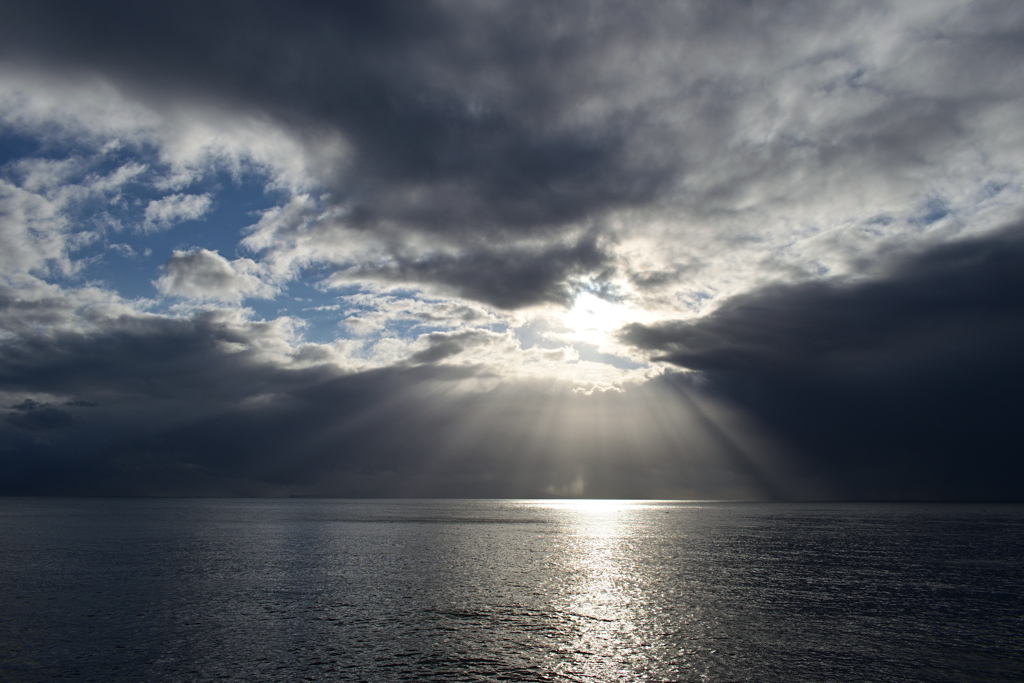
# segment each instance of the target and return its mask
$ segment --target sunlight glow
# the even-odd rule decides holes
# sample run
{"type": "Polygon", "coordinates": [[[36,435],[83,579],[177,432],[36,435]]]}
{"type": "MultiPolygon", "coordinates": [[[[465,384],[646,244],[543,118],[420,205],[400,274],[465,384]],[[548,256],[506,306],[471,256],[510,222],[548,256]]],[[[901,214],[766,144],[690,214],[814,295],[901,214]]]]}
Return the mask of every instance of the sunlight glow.
{"type": "Polygon", "coordinates": [[[572,338],[577,340],[599,345],[606,340],[611,333],[635,319],[635,312],[625,305],[612,303],[587,292],[582,292],[577,296],[573,307],[563,318],[564,324],[572,330],[572,338]]]}

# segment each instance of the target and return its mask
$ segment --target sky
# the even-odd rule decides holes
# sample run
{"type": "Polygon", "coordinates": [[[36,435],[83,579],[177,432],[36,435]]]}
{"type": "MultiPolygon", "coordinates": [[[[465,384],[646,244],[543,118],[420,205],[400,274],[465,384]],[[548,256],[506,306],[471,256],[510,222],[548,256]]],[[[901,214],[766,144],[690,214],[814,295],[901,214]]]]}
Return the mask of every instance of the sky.
{"type": "Polygon", "coordinates": [[[0,495],[574,497],[788,500],[1024,500],[1024,84],[1024,5],[1016,1],[848,2],[226,2],[0,2],[0,495]]]}

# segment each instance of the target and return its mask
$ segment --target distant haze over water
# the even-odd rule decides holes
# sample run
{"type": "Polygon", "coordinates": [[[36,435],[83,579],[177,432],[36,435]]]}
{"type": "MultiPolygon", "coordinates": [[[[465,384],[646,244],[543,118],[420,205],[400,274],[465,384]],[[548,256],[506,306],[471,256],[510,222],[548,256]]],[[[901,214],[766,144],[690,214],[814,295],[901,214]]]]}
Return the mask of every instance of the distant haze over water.
{"type": "Polygon", "coordinates": [[[0,679],[7,681],[65,680],[202,681],[210,680],[437,681],[664,681],[1024,681],[1024,507],[1016,505],[916,504],[784,504],[602,501],[95,499],[0,498],[0,679]]]}

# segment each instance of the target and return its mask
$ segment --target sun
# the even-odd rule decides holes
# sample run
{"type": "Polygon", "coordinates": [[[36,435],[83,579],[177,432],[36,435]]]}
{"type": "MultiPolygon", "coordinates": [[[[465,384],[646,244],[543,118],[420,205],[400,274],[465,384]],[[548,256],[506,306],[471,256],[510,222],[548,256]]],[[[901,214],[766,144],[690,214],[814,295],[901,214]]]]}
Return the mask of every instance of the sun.
{"type": "Polygon", "coordinates": [[[597,345],[607,340],[611,334],[633,319],[635,313],[625,305],[609,302],[588,292],[583,292],[577,295],[573,307],[563,316],[563,322],[571,331],[571,339],[597,345]]]}

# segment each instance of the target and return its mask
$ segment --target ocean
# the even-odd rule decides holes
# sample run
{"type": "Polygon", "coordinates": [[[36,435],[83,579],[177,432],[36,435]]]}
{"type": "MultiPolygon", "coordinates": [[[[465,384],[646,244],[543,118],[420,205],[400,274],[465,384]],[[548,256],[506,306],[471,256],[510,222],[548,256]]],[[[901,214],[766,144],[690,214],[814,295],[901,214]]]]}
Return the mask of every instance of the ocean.
{"type": "Polygon", "coordinates": [[[0,681],[1024,681],[1024,506],[968,504],[777,504],[677,501],[129,499],[0,498],[0,681]]]}

